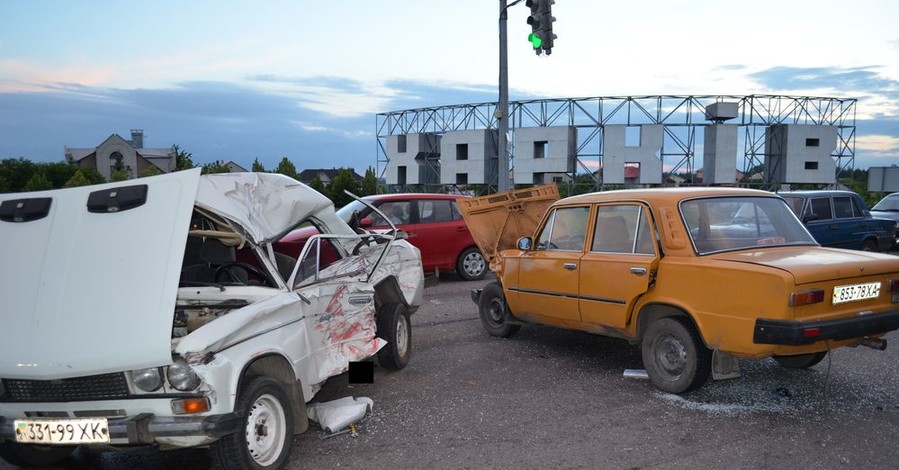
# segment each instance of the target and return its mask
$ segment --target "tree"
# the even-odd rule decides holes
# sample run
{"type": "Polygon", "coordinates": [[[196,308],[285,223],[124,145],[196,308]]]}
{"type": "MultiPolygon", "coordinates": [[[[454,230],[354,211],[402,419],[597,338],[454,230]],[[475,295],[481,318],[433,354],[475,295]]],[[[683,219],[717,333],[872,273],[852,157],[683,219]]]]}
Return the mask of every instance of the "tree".
{"type": "Polygon", "coordinates": [[[151,165],[145,169],[140,173],[138,177],[144,177],[155,176],[163,174],[163,173],[159,168],[154,165],[151,165]]]}
{"type": "Polygon", "coordinates": [[[252,165],[251,171],[254,172],[265,172],[267,171],[264,167],[259,161],[258,156],[254,161],[252,165]]]}
{"type": "Polygon", "coordinates": [[[22,158],[14,159],[10,158],[0,161],[0,178],[6,182],[2,192],[19,192],[24,190],[27,183],[34,175],[37,170],[37,165],[26,159],[22,158]]]}
{"type": "Polygon", "coordinates": [[[74,175],[78,171],[79,167],[73,164],[66,162],[52,162],[50,163],[39,163],[36,165],[47,177],[53,188],[62,188],[74,175]]]}
{"type": "Polygon", "coordinates": [[[208,164],[203,164],[201,172],[202,174],[221,173],[230,173],[230,167],[225,163],[217,159],[215,162],[208,164]]]}
{"type": "Polygon", "coordinates": [[[879,201],[880,197],[876,194],[869,193],[867,188],[868,180],[868,170],[855,169],[853,170],[842,170],[839,175],[838,181],[849,188],[850,190],[859,194],[867,206],[870,208],[879,201]]]}
{"type": "Polygon", "coordinates": [[[78,166],[76,170],[81,172],[83,176],[84,176],[89,180],[90,184],[101,184],[107,182],[106,178],[96,169],[91,167],[82,167],[78,166]]]}
{"type": "Polygon", "coordinates": [[[119,182],[128,180],[131,176],[129,172],[121,169],[114,169],[111,173],[110,182],[119,182]]]}
{"type": "Polygon", "coordinates": [[[359,184],[353,175],[352,169],[340,168],[337,175],[331,182],[328,187],[328,194],[336,207],[341,207],[354,200],[343,191],[346,190],[358,195],[359,191],[359,184]]]}
{"type": "Polygon", "coordinates": [[[378,188],[378,183],[375,171],[372,167],[368,167],[362,180],[360,188],[359,196],[364,196],[377,194],[378,188]]]}
{"type": "Polygon", "coordinates": [[[126,167],[124,164],[123,157],[119,152],[114,152],[110,157],[114,162],[111,168],[112,174],[116,174],[118,172],[130,172],[130,167],[126,167]]]}
{"type": "Polygon", "coordinates": [[[42,163],[36,164],[37,171],[42,171],[48,178],[54,188],[61,188],[65,187],[66,183],[71,180],[75,173],[80,171],[82,175],[88,182],[87,184],[97,184],[105,182],[105,179],[96,169],[88,167],[82,167],[76,164],[65,162],[53,162],[49,163],[42,163]]]}
{"type": "Polygon", "coordinates": [[[24,186],[24,191],[37,191],[53,189],[52,183],[50,181],[44,173],[40,171],[33,174],[28,180],[24,186]]]}
{"type": "Polygon", "coordinates": [[[66,183],[79,171],[89,184],[97,184],[106,182],[105,178],[95,169],[65,162],[35,163],[20,157],[19,159],[8,159],[0,160],[0,192],[16,192],[25,191],[29,181],[40,189],[50,189],[66,187],[66,183]],[[48,181],[50,188],[41,187],[43,180],[48,181]],[[44,180],[39,177],[31,181],[39,172],[44,180]]]}
{"type": "Polygon", "coordinates": [[[313,189],[324,195],[328,195],[327,189],[318,175],[310,182],[309,186],[313,189]]]}
{"type": "Polygon", "coordinates": [[[77,169],[70,179],[64,183],[63,187],[66,188],[85,186],[92,184],[91,182],[84,174],[80,169],[77,169]]]}
{"type": "MultiPolygon", "coordinates": [[[[596,181],[591,174],[577,174],[573,180],[573,184],[569,185],[565,183],[561,183],[557,184],[560,193],[560,197],[564,198],[565,197],[597,191],[596,181]]],[[[606,187],[611,188],[612,186],[607,184],[606,187]]]]}
{"type": "Polygon", "coordinates": [[[274,172],[279,173],[298,180],[298,174],[295,166],[286,156],[282,158],[274,172]]]}
{"type": "Polygon", "coordinates": [[[172,151],[175,155],[176,161],[176,171],[186,170],[189,169],[197,167],[192,160],[192,154],[184,151],[180,149],[177,145],[173,145],[172,151]]]}

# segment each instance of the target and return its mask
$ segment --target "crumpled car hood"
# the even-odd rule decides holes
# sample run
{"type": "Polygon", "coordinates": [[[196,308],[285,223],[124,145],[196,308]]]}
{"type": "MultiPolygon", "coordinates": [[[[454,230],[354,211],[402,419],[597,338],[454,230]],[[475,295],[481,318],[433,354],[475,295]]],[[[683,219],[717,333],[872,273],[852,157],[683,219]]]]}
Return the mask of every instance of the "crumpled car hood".
{"type": "Polygon", "coordinates": [[[200,169],[160,176],[107,184],[48,191],[0,195],[0,202],[28,198],[51,198],[49,212],[40,219],[22,222],[0,221],[0,242],[3,246],[4,260],[0,265],[0,295],[3,299],[0,322],[3,326],[3,338],[0,342],[0,376],[8,378],[54,379],[157,366],[171,362],[171,331],[180,271],[191,214],[200,176],[200,169]],[[89,212],[87,204],[91,194],[105,195],[125,187],[147,185],[146,201],[133,208],[102,212],[89,212]]]}
{"type": "Polygon", "coordinates": [[[331,206],[332,202],[322,194],[284,175],[259,173],[224,173],[220,174],[205,175],[201,178],[197,198],[197,205],[215,212],[239,224],[238,228],[244,231],[243,235],[258,245],[281,236],[293,228],[297,221],[311,214],[317,213],[331,206]]]}

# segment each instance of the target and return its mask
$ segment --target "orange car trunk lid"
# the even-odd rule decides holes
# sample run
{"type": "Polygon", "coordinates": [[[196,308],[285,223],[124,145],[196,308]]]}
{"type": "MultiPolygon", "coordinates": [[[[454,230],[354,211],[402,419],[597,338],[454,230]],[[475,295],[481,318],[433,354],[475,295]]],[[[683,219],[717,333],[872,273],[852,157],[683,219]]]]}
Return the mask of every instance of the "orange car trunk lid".
{"type": "Polygon", "coordinates": [[[804,246],[802,247],[786,247],[777,249],[753,250],[718,254],[713,256],[719,259],[776,268],[791,273],[797,285],[830,281],[849,278],[896,273],[896,258],[888,255],[859,251],[804,246]]]}

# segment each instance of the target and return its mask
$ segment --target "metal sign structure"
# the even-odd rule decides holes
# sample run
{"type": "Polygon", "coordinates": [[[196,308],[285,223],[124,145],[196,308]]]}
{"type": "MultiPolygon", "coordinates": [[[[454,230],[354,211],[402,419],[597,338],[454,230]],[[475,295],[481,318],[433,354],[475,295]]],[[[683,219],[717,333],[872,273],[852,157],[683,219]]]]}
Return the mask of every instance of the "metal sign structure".
{"type": "MultiPolygon", "coordinates": [[[[740,143],[736,156],[737,165],[745,175],[766,165],[766,133],[771,126],[790,124],[833,126],[837,132],[837,143],[831,155],[836,164],[836,174],[854,168],[856,99],[827,97],[772,95],[653,95],[649,96],[623,96],[526,100],[509,102],[510,126],[509,168],[515,168],[514,132],[519,128],[547,126],[571,126],[577,128],[576,169],[567,175],[568,185],[592,185],[594,190],[606,189],[599,170],[603,165],[604,126],[613,125],[637,126],[650,125],[664,125],[664,139],[659,157],[666,175],[694,175],[697,168],[697,147],[702,147],[702,138],[697,139],[697,132],[717,122],[706,117],[706,107],[715,103],[737,103],[737,115],[726,122],[737,126],[740,143]]],[[[498,128],[496,101],[395,111],[376,114],[377,159],[376,166],[378,175],[383,177],[389,161],[386,142],[389,135],[429,133],[440,135],[452,131],[498,128]]],[[[456,190],[452,185],[413,185],[408,187],[388,184],[390,191],[415,191],[444,192],[456,190]]],[[[439,173],[439,154],[424,160],[430,171],[439,173]]],[[[776,186],[781,182],[768,179],[740,185],[776,186]]],[[[515,185],[531,185],[530,181],[515,181],[515,185]]],[[[487,192],[496,191],[493,183],[487,192]]],[[[685,184],[695,183],[689,179],[685,184]]]]}

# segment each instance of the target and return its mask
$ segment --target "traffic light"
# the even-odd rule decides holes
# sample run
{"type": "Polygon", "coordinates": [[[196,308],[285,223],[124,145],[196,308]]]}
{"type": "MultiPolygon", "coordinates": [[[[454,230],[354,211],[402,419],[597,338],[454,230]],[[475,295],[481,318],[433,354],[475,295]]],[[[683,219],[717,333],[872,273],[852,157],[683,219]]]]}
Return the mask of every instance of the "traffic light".
{"type": "Polygon", "coordinates": [[[556,37],[553,33],[553,23],[556,19],[552,16],[551,7],[555,2],[554,0],[542,0],[540,3],[541,9],[540,13],[542,19],[541,24],[544,34],[542,37],[543,40],[542,45],[542,49],[549,55],[553,46],[553,42],[556,37]]]}
{"type": "Polygon", "coordinates": [[[531,26],[532,30],[528,37],[528,39],[537,55],[541,55],[542,49],[541,24],[540,7],[543,0],[526,0],[526,6],[530,8],[530,14],[527,19],[527,23],[531,26]]]}
{"type": "Polygon", "coordinates": [[[545,51],[547,55],[551,54],[551,49],[553,45],[553,41],[556,37],[553,33],[552,28],[552,24],[555,20],[551,12],[551,6],[556,2],[553,0],[526,0],[526,4],[530,9],[530,14],[527,19],[527,23],[531,26],[532,30],[528,37],[528,39],[538,56],[545,51]]]}

